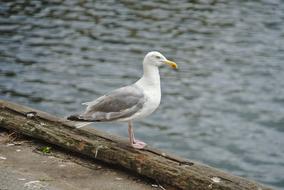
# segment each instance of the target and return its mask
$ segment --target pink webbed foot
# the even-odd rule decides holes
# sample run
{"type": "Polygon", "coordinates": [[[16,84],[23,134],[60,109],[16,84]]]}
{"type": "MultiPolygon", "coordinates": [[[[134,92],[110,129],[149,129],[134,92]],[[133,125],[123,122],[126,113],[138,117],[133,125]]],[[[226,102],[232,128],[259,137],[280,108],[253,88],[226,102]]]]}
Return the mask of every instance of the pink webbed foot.
{"type": "Polygon", "coordinates": [[[134,140],[134,143],[130,145],[134,148],[139,149],[143,149],[147,144],[144,142],[138,140],[134,140]]]}
{"type": "Polygon", "coordinates": [[[134,142],[134,144],[139,144],[145,146],[147,145],[145,142],[138,140],[135,139],[134,142]]]}
{"type": "Polygon", "coordinates": [[[130,120],[128,123],[128,129],[130,144],[133,148],[139,149],[143,149],[146,145],[147,144],[143,142],[135,139],[133,130],[132,126],[132,122],[130,120]]]}

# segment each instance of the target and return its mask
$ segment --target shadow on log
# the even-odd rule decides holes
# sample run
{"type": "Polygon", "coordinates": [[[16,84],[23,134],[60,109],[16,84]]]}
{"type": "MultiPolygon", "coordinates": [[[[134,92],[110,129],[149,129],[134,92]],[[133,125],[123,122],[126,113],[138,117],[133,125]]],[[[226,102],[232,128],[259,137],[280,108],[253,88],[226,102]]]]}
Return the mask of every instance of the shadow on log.
{"type": "Polygon", "coordinates": [[[28,136],[46,141],[47,142],[84,155],[108,163],[117,165],[139,174],[155,180],[160,183],[167,184],[178,189],[197,190],[213,189],[218,190],[268,190],[270,188],[249,180],[226,173],[208,166],[171,155],[148,147],[142,150],[134,149],[128,145],[127,141],[115,136],[110,135],[100,131],[92,130],[91,131],[73,128],[74,123],[51,115],[44,112],[27,107],[1,100],[0,101],[0,126],[7,129],[11,129],[28,136]]]}

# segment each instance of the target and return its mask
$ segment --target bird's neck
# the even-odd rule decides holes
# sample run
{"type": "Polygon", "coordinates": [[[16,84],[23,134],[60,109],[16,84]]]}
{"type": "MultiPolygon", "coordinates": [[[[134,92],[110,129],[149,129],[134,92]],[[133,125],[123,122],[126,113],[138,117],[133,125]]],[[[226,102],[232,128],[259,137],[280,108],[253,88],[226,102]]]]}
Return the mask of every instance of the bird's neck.
{"type": "Polygon", "coordinates": [[[160,76],[158,67],[152,65],[144,64],[143,65],[143,75],[139,81],[136,82],[139,84],[143,84],[145,86],[160,86],[160,76]]]}

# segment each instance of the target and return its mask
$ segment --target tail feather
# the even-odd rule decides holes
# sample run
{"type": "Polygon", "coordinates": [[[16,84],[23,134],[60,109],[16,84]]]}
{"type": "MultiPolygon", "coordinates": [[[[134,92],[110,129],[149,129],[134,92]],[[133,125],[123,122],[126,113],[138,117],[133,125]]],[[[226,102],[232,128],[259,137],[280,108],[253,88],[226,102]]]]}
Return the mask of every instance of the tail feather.
{"type": "Polygon", "coordinates": [[[79,122],[75,124],[76,129],[77,128],[81,128],[84,127],[93,123],[94,122],[79,122]]]}
{"type": "Polygon", "coordinates": [[[82,117],[81,118],[79,114],[73,114],[75,115],[71,115],[67,117],[67,120],[76,121],[82,121],[83,120],[82,117]]]}
{"type": "Polygon", "coordinates": [[[77,114],[73,114],[75,115],[69,115],[71,116],[67,117],[67,120],[75,121],[90,122],[95,122],[96,120],[89,118],[88,118],[83,115],[77,114]]]}
{"type": "Polygon", "coordinates": [[[76,121],[76,123],[74,124],[76,128],[79,128],[84,127],[92,123],[93,122],[95,121],[91,120],[90,120],[83,117],[82,115],[78,114],[73,114],[75,115],[71,115],[67,117],[67,120],[74,121],[76,121]]]}

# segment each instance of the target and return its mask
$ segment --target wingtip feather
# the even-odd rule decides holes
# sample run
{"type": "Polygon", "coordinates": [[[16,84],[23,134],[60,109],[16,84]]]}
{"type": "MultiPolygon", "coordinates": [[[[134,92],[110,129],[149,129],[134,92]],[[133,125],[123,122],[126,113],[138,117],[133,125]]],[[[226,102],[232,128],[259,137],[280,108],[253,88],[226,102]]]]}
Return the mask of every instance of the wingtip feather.
{"type": "Polygon", "coordinates": [[[80,121],[81,119],[80,120],[80,115],[76,114],[72,115],[71,115],[67,117],[67,120],[76,121],[80,121]]]}

